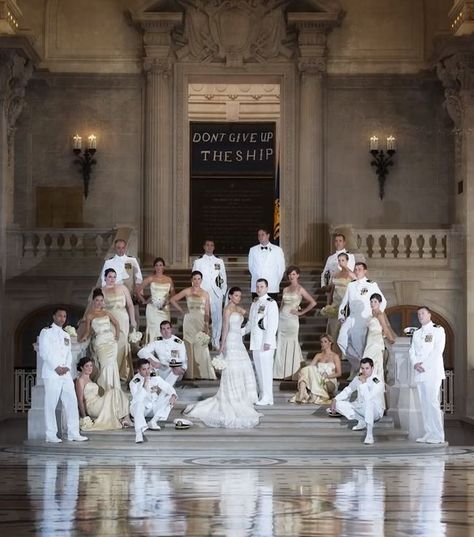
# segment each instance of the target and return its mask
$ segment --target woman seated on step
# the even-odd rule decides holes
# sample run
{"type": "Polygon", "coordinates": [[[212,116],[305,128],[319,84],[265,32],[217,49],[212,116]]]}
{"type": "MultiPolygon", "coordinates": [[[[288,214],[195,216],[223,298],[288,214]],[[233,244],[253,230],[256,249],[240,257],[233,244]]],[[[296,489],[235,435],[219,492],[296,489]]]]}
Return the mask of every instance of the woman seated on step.
{"type": "Polygon", "coordinates": [[[298,380],[298,392],[289,401],[293,403],[302,403],[329,404],[336,393],[338,388],[338,379],[341,375],[341,362],[338,354],[333,351],[334,340],[329,334],[324,334],[320,336],[321,352],[315,355],[310,365],[302,368],[299,373],[298,380]]]}
{"type": "Polygon", "coordinates": [[[109,388],[104,394],[102,388],[89,378],[93,370],[93,363],[91,359],[84,357],[78,361],[77,368],[79,375],[75,381],[75,386],[80,416],[80,424],[81,430],[108,430],[119,429],[132,426],[131,420],[129,414],[129,396],[119,388],[109,388]]]}

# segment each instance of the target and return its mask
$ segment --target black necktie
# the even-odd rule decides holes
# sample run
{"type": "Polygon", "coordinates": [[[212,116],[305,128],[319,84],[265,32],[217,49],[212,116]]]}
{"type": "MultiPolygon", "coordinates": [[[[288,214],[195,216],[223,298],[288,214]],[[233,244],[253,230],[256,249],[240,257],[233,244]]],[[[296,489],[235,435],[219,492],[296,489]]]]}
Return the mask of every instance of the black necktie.
{"type": "Polygon", "coordinates": [[[268,250],[268,248],[266,245],[265,247],[261,246],[261,250],[268,250]]]}

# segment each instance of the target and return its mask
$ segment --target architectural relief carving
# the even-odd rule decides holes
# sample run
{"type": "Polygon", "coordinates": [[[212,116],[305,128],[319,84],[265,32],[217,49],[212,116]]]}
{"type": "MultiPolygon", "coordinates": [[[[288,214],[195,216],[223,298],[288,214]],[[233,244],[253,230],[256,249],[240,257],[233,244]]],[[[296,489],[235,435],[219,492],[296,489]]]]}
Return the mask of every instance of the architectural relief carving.
{"type": "Polygon", "coordinates": [[[176,52],[179,59],[200,62],[225,61],[227,66],[239,66],[246,62],[261,62],[281,58],[291,58],[293,54],[292,37],[287,34],[284,9],[290,2],[283,0],[268,0],[259,2],[255,0],[178,0],[185,10],[185,22],[183,30],[175,37],[179,47],[176,52]]]}
{"type": "Polygon", "coordinates": [[[22,111],[25,101],[25,90],[33,71],[33,63],[13,50],[0,52],[0,99],[7,123],[8,157],[10,164],[16,122],[22,111]]]}

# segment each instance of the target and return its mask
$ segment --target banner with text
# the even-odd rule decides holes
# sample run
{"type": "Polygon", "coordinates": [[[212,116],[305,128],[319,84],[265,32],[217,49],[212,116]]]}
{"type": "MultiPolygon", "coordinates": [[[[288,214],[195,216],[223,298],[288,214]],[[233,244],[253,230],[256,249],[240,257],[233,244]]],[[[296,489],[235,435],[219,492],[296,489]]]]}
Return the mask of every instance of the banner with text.
{"type": "Polygon", "coordinates": [[[192,122],[190,135],[191,139],[191,176],[241,175],[246,176],[254,175],[265,176],[274,176],[275,170],[275,123],[210,123],[192,122]]]}

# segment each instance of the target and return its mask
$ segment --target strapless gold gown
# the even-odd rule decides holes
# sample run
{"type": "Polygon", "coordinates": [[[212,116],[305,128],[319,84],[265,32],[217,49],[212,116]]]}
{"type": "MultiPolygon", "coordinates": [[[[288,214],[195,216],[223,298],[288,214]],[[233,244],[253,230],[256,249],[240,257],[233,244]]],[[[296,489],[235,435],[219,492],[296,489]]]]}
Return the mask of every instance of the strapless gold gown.
{"type": "Polygon", "coordinates": [[[91,323],[93,332],[92,343],[93,350],[98,363],[99,372],[99,376],[97,380],[98,385],[105,391],[116,388],[120,388],[120,379],[117,361],[117,354],[118,346],[115,337],[115,330],[108,316],[94,318],[91,323]]]}
{"type": "Polygon", "coordinates": [[[282,298],[282,306],[279,317],[278,333],[273,372],[273,379],[291,379],[294,374],[300,369],[303,357],[298,338],[299,334],[299,316],[290,313],[291,310],[298,310],[302,300],[301,293],[284,292],[282,298]]]}
{"type": "Polygon", "coordinates": [[[147,304],[146,309],[146,325],[145,342],[148,343],[161,335],[160,330],[160,323],[165,320],[170,321],[170,311],[168,301],[169,300],[171,284],[169,283],[161,283],[151,282],[150,286],[151,298],[151,303],[147,304]]]}
{"type": "Polygon", "coordinates": [[[185,314],[183,324],[183,337],[186,347],[188,359],[188,368],[186,374],[186,378],[203,379],[216,379],[216,375],[212,365],[208,346],[203,346],[195,341],[198,333],[204,331],[205,299],[198,296],[191,295],[186,298],[189,312],[185,314]]]}
{"type": "Polygon", "coordinates": [[[84,388],[84,396],[87,415],[91,417],[94,421],[93,426],[86,430],[103,430],[118,429],[122,428],[121,420],[129,414],[129,397],[119,388],[110,389],[101,396],[99,392],[99,385],[93,382],[88,382],[84,388]]]}
{"type": "MultiPolygon", "coordinates": [[[[317,404],[328,404],[331,400],[333,396],[337,393],[338,383],[336,378],[327,379],[323,377],[323,373],[330,374],[334,374],[335,368],[335,364],[331,362],[325,363],[319,362],[316,366],[310,365],[302,368],[299,374],[298,385],[303,381],[306,385],[307,391],[309,391],[308,396],[304,401],[317,404]]],[[[300,398],[299,391],[289,402],[302,402],[300,398]]]]}
{"type": "Polygon", "coordinates": [[[118,294],[108,293],[104,293],[106,308],[114,317],[118,322],[120,326],[120,334],[118,342],[117,357],[117,362],[119,370],[120,379],[126,383],[133,377],[133,368],[130,345],[128,341],[130,322],[128,312],[126,308],[126,298],[122,293],[118,294]]]}

